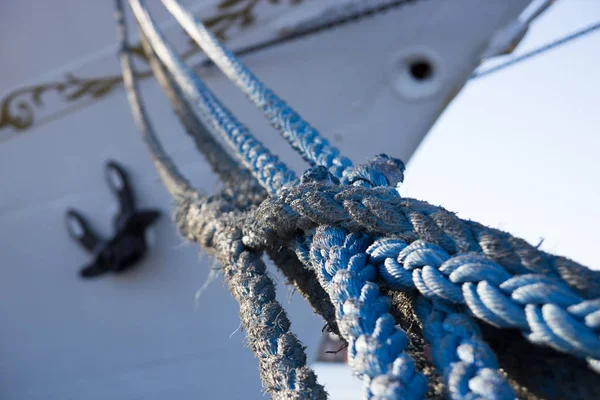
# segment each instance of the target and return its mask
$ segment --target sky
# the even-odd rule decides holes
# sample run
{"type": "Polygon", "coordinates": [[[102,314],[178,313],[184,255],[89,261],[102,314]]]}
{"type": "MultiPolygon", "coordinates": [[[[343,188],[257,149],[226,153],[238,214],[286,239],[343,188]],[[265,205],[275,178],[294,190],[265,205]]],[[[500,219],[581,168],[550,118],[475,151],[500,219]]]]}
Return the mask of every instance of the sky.
{"type": "MultiPolygon", "coordinates": [[[[458,213],[460,217],[474,220],[509,232],[537,245],[543,238],[542,249],[570,258],[594,269],[600,269],[600,252],[596,251],[600,221],[599,197],[600,193],[600,78],[600,30],[580,39],[495,74],[470,82],[448,107],[408,163],[405,183],[401,192],[405,196],[426,200],[458,213]]],[[[514,53],[519,54],[600,20],[600,0],[563,0],[558,2],[532,24],[530,31],[514,53]]]]}

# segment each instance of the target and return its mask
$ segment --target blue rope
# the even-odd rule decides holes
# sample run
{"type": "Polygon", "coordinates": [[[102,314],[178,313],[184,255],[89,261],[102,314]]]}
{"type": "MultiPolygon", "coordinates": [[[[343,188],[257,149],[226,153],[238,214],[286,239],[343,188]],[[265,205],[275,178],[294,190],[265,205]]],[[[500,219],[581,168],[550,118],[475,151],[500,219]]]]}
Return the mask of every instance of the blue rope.
{"type": "MultiPolygon", "coordinates": [[[[421,322],[425,339],[433,348],[433,362],[442,374],[449,393],[453,400],[473,398],[501,400],[515,399],[515,395],[510,386],[497,370],[498,366],[495,355],[483,340],[478,328],[472,320],[459,309],[453,309],[432,295],[434,303],[422,297],[418,298],[414,309],[421,322]]],[[[367,249],[372,264],[378,266],[380,274],[388,284],[396,289],[401,281],[404,289],[409,282],[405,275],[393,275],[394,271],[384,265],[392,264],[395,255],[407,248],[406,243],[396,239],[380,239],[367,249]]],[[[430,265],[438,265],[444,260],[434,254],[423,257],[423,263],[430,265]]]]}
{"type": "Polygon", "coordinates": [[[347,170],[352,167],[352,162],[347,158],[340,155],[340,151],[335,147],[314,128],[309,124],[270,89],[265,86],[250,70],[239,61],[231,51],[218,41],[214,35],[206,28],[204,24],[175,0],[162,0],[167,8],[179,22],[186,32],[191,36],[207,55],[228,77],[234,83],[246,94],[255,106],[262,110],[272,124],[303,158],[313,166],[320,165],[330,169],[334,176],[341,178],[347,170]]]}
{"type": "Polygon", "coordinates": [[[287,184],[295,180],[295,174],[259,141],[255,139],[251,132],[233,116],[231,112],[224,106],[210,90],[177,55],[173,49],[166,41],[154,22],[142,0],[131,0],[130,4],[141,29],[154,49],[157,55],[169,71],[183,92],[197,108],[200,119],[220,134],[234,151],[240,160],[252,173],[267,190],[270,194],[274,194],[287,184]]]}
{"type": "Polygon", "coordinates": [[[401,240],[384,238],[377,241],[368,251],[382,278],[393,288],[405,290],[415,288],[426,297],[435,301],[443,301],[466,306],[472,315],[498,328],[518,328],[533,343],[545,345],[587,360],[593,368],[600,358],[600,299],[584,300],[559,279],[539,274],[511,274],[498,264],[477,253],[462,254],[452,257],[439,246],[419,240],[408,245],[401,240]]]}
{"type": "Polygon", "coordinates": [[[447,306],[441,303],[434,303],[420,296],[415,303],[415,311],[422,324],[424,336],[427,342],[432,344],[433,363],[442,372],[448,392],[452,400],[469,399],[510,400],[515,399],[516,395],[508,383],[498,371],[498,364],[495,354],[483,340],[479,328],[471,318],[460,311],[447,306]]]}
{"type": "Polygon", "coordinates": [[[309,252],[312,265],[319,279],[329,295],[336,312],[336,317],[341,334],[349,342],[349,366],[366,382],[368,398],[385,399],[422,399],[427,390],[427,382],[425,377],[416,371],[414,361],[404,351],[409,341],[404,331],[396,325],[393,317],[389,312],[391,303],[388,297],[380,294],[378,285],[374,283],[377,273],[375,267],[368,263],[367,248],[372,241],[367,235],[349,232],[335,227],[319,227],[312,238],[309,252]]]}

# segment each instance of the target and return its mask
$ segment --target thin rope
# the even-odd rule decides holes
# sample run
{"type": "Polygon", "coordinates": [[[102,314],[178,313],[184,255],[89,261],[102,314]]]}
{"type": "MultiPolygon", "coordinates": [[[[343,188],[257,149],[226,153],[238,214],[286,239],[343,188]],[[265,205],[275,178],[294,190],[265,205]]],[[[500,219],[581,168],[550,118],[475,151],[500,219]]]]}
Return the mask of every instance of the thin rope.
{"type": "MultiPolygon", "coordinates": [[[[145,36],[140,32],[142,46],[158,81],[171,103],[175,112],[186,129],[194,139],[197,146],[226,185],[227,191],[237,209],[244,209],[251,205],[257,205],[264,200],[266,193],[251,174],[234,160],[212,136],[209,128],[197,118],[179,89],[151,48],[145,36]]],[[[311,305],[316,313],[322,316],[326,323],[326,328],[330,331],[339,335],[338,329],[333,308],[327,294],[319,284],[314,273],[304,268],[297,258],[294,252],[282,245],[277,245],[267,250],[270,257],[287,279],[311,305]]]]}
{"type": "Polygon", "coordinates": [[[270,89],[265,86],[257,77],[234,56],[232,52],[219,42],[213,34],[207,30],[201,21],[175,0],[163,0],[163,3],[184,29],[229,79],[241,89],[258,108],[262,110],[275,128],[279,130],[283,137],[312,165],[321,165],[331,169],[335,176],[342,177],[345,171],[352,167],[352,162],[345,157],[341,156],[339,150],[333,146],[315,129],[309,124],[270,89]]]}
{"type": "Polygon", "coordinates": [[[535,49],[518,56],[498,65],[480,71],[476,71],[471,75],[470,79],[475,79],[487,76],[505,69],[542,54],[559,47],[572,41],[583,37],[600,29],[600,22],[596,22],[596,23],[561,38],[554,40],[535,49]]]}
{"type": "Polygon", "coordinates": [[[234,151],[240,160],[252,173],[269,193],[273,194],[285,185],[295,180],[295,174],[263,145],[260,141],[256,140],[249,130],[234,117],[231,113],[177,55],[170,45],[166,42],[149,13],[142,0],[131,0],[130,5],[141,29],[159,58],[172,75],[191,103],[195,105],[201,119],[209,126],[220,134],[234,151]]]}
{"type": "Polygon", "coordinates": [[[236,160],[228,153],[214,137],[209,127],[203,124],[183,97],[180,89],[169,75],[165,68],[160,62],[147,40],[140,29],[140,41],[144,52],[148,60],[154,75],[171,103],[175,113],[179,118],[189,135],[193,138],[196,145],[206,159],[209,164],[219,176],[223,182],[227,182],[233,178],[232,174],[239,172],[239,165],[236,160]]]}
{"type": "Polygon", "coordinates": [[[120,42],[120,58],[124,82],[134,118],[144,141],[149,148],[152,160],[167,190],[176,198],[180,198],[199,194],[179,171],[161,145],[146,114],[143,103],[140,98],[137,84],[131,64],[130,54],[127,42],[127,29],[125,23],[121,4],[117,0],[117,10],[116,14],[118,39],[120,42]]]}

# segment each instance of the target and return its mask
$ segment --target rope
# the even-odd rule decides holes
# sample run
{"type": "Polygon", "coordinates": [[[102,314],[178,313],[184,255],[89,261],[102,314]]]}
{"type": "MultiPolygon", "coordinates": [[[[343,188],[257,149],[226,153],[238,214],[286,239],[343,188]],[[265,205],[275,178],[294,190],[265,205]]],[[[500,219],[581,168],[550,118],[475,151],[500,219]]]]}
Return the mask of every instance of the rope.
{"type": "Polygon", "coordinates": [[[234,117],[231,113],[179,57],[159,32],[144,3],[140,0],[131,0],[130,4],[139,25],[158,57],[169,71],[181,89],[195,106],[202,121],[223,137],[231,148],[235,151],[238,158],[252,173],[269,193],[273,194],[286,184],[292,182],[295,178],[294,172],[290,170],[260,142],[256,140],[249,130],[234,117]]]}
{"type": "Polygon", "coordinates": [[[242,243],[239,216],[231,204],[218,196],[194,201],[182,201],[177,209],[175,218],[181,234],[188,240],[198,243],[204,248],[215,253],[222,266],[225,279],[228,284],[230,292],[240,305],[240,319],[247,336],[249,346],[258,358],[261,378],[266,390],[274,399],[326,399],[326,393],[322,386],[317,383],[315,373],[305,366],[306,358],[303,347],[296,337],[290,332],[290,322],[285,311],[275,299],[275,288],[273,282],[267,275],[265,266],[258,252],[247,249],[242,243]]]}
{"type": "MultiPolygon", "coordinates": [[[[349,365],[365,382],[365,397],[377,399],[420,399],[427,393],[427,381],[407,352],[409,339],[391,314],[390,298],[380,294],[379,281],[397,290],[417,292],[415,308],[433,352],[433,361],[443,375],[448,395],[453,399],[513,399],[515,394],[499,370],[496,359],[471,316],[499,328],[518,328],[533,343],[547,346],[588,361],[593,369],[600,365],[600,275],[570,260],[545,253],[522,240],[471,221],[462,220],[446,210],[417,200],[401,198],[395,187],[403,181],[404,165],[398,160],[382,155],[367,163],[355,167],[250,72],[197,21],[174,0],[162,0],[189,33],[213,60],[253,101],[313,167],[299,179],[251,135],[174,53],[154,24],[141,0],[130,1],[146,42],[144,51],[157,57],[167,70],[153,69],[171,93],[176,112],[190,133],[200,122],[222,135],[257,181],[272,195],[255,208],[263,193],[250,178],[250,186],[238,188],[255,193],[247,203],[232,201],[236,191],[209,197],[179,196],[176,218],[181,234],[213,252],[223,265],[230,290],[240,304],[240,314],[251,347],[259,359],[261,377],[268,391],[277,398],[323,398],[326,394],[305,364],[305,355],[297,339],[289,332],[289,321],[274,298],[274,286],[267,276],[259,252],[266,249],[280,265],[289,259],[294,265],[296,282],[328,322],[334,313],[338,329],[349,345],[349,365]],[[300,263],[313,270],[309,273],[300,267],[300,263]],[[330,301],[317,301],[326,294],[330,301]],[[284,246],[282,251],[274,251],[275,246],[284,246]],[[295,258],[286,246],[295,249],[295,258]]],[[[170,166],[168,157],[156,156],[162,149],[147,140],[156,164],[185,191],[189,189],[170,166]]],[[[142,107],[131,104],[144,136],[148,126],[142,107]]],[[[135,93],[134,83],[127,88],[135,93]]]]}
{"type": "Polygon", "coordinates": [[[179,88],[170,76],[152,49],[147,39],[140,30],[140,40],[144,53],[148,60],[154,75],[163,90],[167,96],[172,106],[175,113],[188,133],[192,138],[198,148],[206,159],[208,163],[219,176],[223,182],[227,183],[238,173],[240,169],[237,162],[221,145],[207,128],[194,113],[193,109],[190,106],[185,100],[179,88]]]}
{"type": "Polygon", "coordinates": [[[563,45],[594,32],[600,28],[600,22],[597,22],[589,26],[566,36],[552,41],[526,53],[515,57],[503,63],[478,72],[476,71],[469,79],[474,79],[481,78],[515,65],[563,45]]]}
{"type": "MultiPolygon", "coordinates": [[[[593,364],[600,355],[599,325],[595,318],[599,306],[600,274],[561,257],[551,256],[508,234],[468,221],[464,221],[443,209],[410,199],[402,199],[397,192],[386,188],[367,188],[305,182],[297,186],[283,189],[277,199],[271,197],[261,204],[246,227],[245,242],[251,247],[268,243],[270,239],[261,234],[267,231],[280,238],[290,237],[299,229],[306,231],[324,225],[335,225],[351,231],[365,230],[374,233],[392,233],[399,238],[390,242],[385,238],[377,243],[389,255],[386,245],[396,246],[397,254],[393,257],[387,257],[380,268],[380,274],[392,287],[404,289],[415,288],[427,297],[466,305],[475,316],[495,326],[521,329],[531,342],[546,345],[578,357],[585,357],[593,364]],[[460,254],[451,258],[450,254],[464,253],[480,251],[483,255],[460,254]]],[[[377,246],[370,250],[373,258],[377,255],[377,246]]]]}
{"type": "Polygon", "coordinates": [[[334,227],[319,227],[313,237],[310,252],[312,264],[322,284],[326,289],[336,310],[336,316],[342,336],[349,342],[348,353],[350,366],[367,384],[367,397],[381,399],[422,399],[427,390],[427,382],[424,376],[416,371],[414,360],[404,352],[409,342],[405,332],[395,325],[395,321],[390,312],[390,299],[380,294],[378,285],[374,283],[376,275],[376,269],[368,263],[366,250],[370,242],[369,236],[353,233],[334,227]]]}
{"type": "Polygon", "coordinates": [[[439,303],[435,305],[421,297],[416,302],[415,310],[422,324],[425,338],[433,347],[433,357],[435,365],[443,374],[451,400],[475,397],[481,399],[508,400],[517,398],[514,391],[498,371],[498,365],[495,354],[483,340],[479,329],[475,322],[465,314],[439,303]]]}
{"type": "MultiPolygon", "coordinates": [[[[219,175],[226,186],[224,191],[238,209],[245,209],[251,205],[258,205],[267,195],[248,170],[240,167],[236,160],[232,159],[229,155],[213,137],[206,126],[196,116],[192,108],[188,103],[182,93],[159,60],[142,32],[140,32],[142,46],[157,79],[170,101],[175,112],[186,129],[215,172],[219,175]]],[[[333,333],[339,334],[332,305],[326,293],[319,284],[314,273],[304,268],[294,253],[282,245],[278,245],[266,250],[270,257],[287,279],[311,305],[316,313],[322,316],[326,322],[326,328],[333,333]]]]}
{"type": "Polygon", "coordinates": [[[438,246],[450,254],[477,252],[500,265],[512,274],[541,274],[561,280],[584,299],[594,299],[600,297],[600,272],[591,270],[571,260],[546,253],[522,240],[499,230],[487,227],[472,221],[460,219],[454,214],[442,208],[418,200],[401,197],[395,189],[384,187],[369,188],[325,183],[314,181],[305,181],[297,185],[284,188],[277,196],[268,198],[254,211],[248,221],[245,234],[245,242],[251,247],[262,247],[275,238],[290,240],[294,238],[298,229],[309,230],[321,225],[334,225],[352,231],[363,231],[375,235],[391,235],[407,243],[419,240],[438,246]]]}
{"type": "MultiPolygon", "coordinates": [[[[399,327],[387,326],[389,320],[395,321],[389,313],[390,300],[384,296],[379,296],[379,287],[375,282],[375,266],[379,259],[370,255],[372,239],[368,235],[356,233],[333,227],[321,226],[316,227],[316,232],[304,252],[309,252],[313,267],[316,271],[323,286],[327,288],[337,313],[337,318],[342,336],[349,341],[349,363],[359,375],[365,375],[369,383],[367,397],[414,399],[422,398],[427,389],[427,383],[423,375],[416,372],[414,361],[404,352],[408,341],[405,333],[399,327]],[[391,340],[392,335],[403,339],[391,340]]],[[[421,314],[425,337],[432,344],[436,353],[444,355],[435,359],[435,363],[444,376],[444,380],[453,399],[462,399],[476,397],[483,399],[515,399],[514,392],[498,371],[497,362],[493,353],[483,341],[477,331],[460,329],[460,325],[469,322],[467,317],[455,311],[446,321],[444,335],[438,336],[433,327],[434,321],[427,321],[425,315],[436,316],[441,315],[440,307],[429,307],[429,311],[421,314]],[[464,362],[456,362],[459,357],[466,358],[464,362]]],[[[405,166],[401,163],[393,163],[393,159],[378,156],[369,166],[382,164],[387,166],[375,182],[363,178],[354,186],[367,187],[386,186],[389,181],[401,176],[405,166]]],[[[329,185],[336,185],[335,178],[328,175],[325,169],[302,176],[303,184],[322,181],[329,185]]]]}
{"type": "Polygon", "coordinates": [[[229,289],[240,305],[240,319],[247,333],[249,345],[259,360],[260,374],[267,391],[276,399],[326,399],[327,395],[323,387],[317,383],[315,373],[305,366],[306,358],[303,346],[290,331],[290,323],[284,310],[275,298],[275,288],[273,282],[266,274],[266,269],[259,252],[246,249],[241,240],[241,224],[234,205],[226,196],[201,197],[197,191],[193,191],[166,154],[151,128],[146,114],[139,100],[138,90],[131,66],[129,50],[126,41],[126,30],[121,1],[116,0],[116,14],[121,50],[122,66],[132,110],[157,169],[163,171],[161,175],[166,186],[177,199],[176,218],[183,236],[202,244],[220,259],[229,289]]]}
{"type": "Polygon", "coordinates": [[[346,170],[352,167],[352,162],[345,157],[341,156],[339,150],[333,146],[299,115],[271,90],[264,85],[252,72],[239,61],[231,51],[223,46],[209,30],[192,14],[181,6],[176,0],[164,0],[163,3],[184,29],[209,57],[228,77],[236,85],[246,94],[255,106],[263,111],[272,124],[293,147],[312,165],[321,165],[331,169],[335,176],[341,177],[346,170]]]}
{"type": "Polygon", "coordinates": [[[139,96],[139,91],[131,65],[129,50],[126,40],[127,36],[127,31],[122,10],[121,0],[117,0],[117,10],[116,15],[118,40],[122,43],[119,50],[124,82],[134,118],[144,141],[149,148],[152,160],[165,186],[171,195],[177,198],[182,198],[199,194],[191,186],[184,176],[183,177],[162,147],[145,112],[145,108],[139,96]]]}

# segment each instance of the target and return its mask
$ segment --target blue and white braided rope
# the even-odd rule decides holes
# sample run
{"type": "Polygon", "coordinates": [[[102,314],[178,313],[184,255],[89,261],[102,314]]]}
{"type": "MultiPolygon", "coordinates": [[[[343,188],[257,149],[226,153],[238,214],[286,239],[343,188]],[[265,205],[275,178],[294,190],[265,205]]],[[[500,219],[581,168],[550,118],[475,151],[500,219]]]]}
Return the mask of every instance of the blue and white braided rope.
{"type": "Polygon", "coordinates": [[[583,299],[558,278],[535,274],[512,275],[498,264],[477,253],[451,256],[439,246],[418,240],[409,245],[401,240],[385,238],[377,241],[368,250],[372,261],[378,268],[380,274],[391,287],[404,290],[415,288],[427,298],[466,306],[471,314],[494,326],[501,328],[518,328],[531,342],[548,346],[587,360],[592,367],[597,366],[600,358],[600,299],[583,299]]]}
{"type": "Polygon", "coordinates": [[[414,360],[404,351],[409,341],[404,331],[395,322],[394,318],[389,312],[391,304],[389,297],[380,294],[378,285],[375,283],[377,272],[374,266],[369,264],[366,250],[372,240],[366,235],[357,233],[350,233],[343,229],[334,227],[318,227],[312,239],[309,251],[311,263],[328,294],[336,311],[336,317],[341,334],[349,342],[349,366],[366,382],[367,398],[374,399],[422,399],[427,390],[427,382],[425,377],[416,370],[414,360]]]}
{"type": "Polygon", "coordinates": [[[276,193],[280,188],[296,179],[294,172],[290,170],[257,139],[252,134],[246,127],[235,118],[232,114],[180,58],[166,41],[153,20],[142,0],[131,0],[130,4],[138,23],[157,55],[172,75],[184,94],[196,108],[202,121],[211,127],[223,137],[242,162],[271,194],[276,193]]]}
{"type": "Polygon", "coordinates": [[[432,302],[420,295],[415,302],[414,309],[421,322],[425,339],[432,345],[433,362],[443,376],[447,391],[451,399],[456,400],[465,399],[514,400],[516,395],[506,380],[498,371],[498,364],[495,354],[483,340],[478,327],[470,317],[462,312],[439,302],[432,302]]]}
{"type": "Polygon", "coordinates": [[[231,51],[218,41],[214,35],[206,28],[202,22],[175,0],[163,0],[164,4],[185,30],[224,74],[246,94],[255,106],[262,110],[275,128],[279,130],[282,135],[303,157],[311,166],[320,165],[330,169],[334,176],[341,178],[346,171],[353,166],[351,160],[341,155],[339,150],[335,147],[314,128],[272,91],[268,88],[245,66],[239,61],[231,51]]]}

